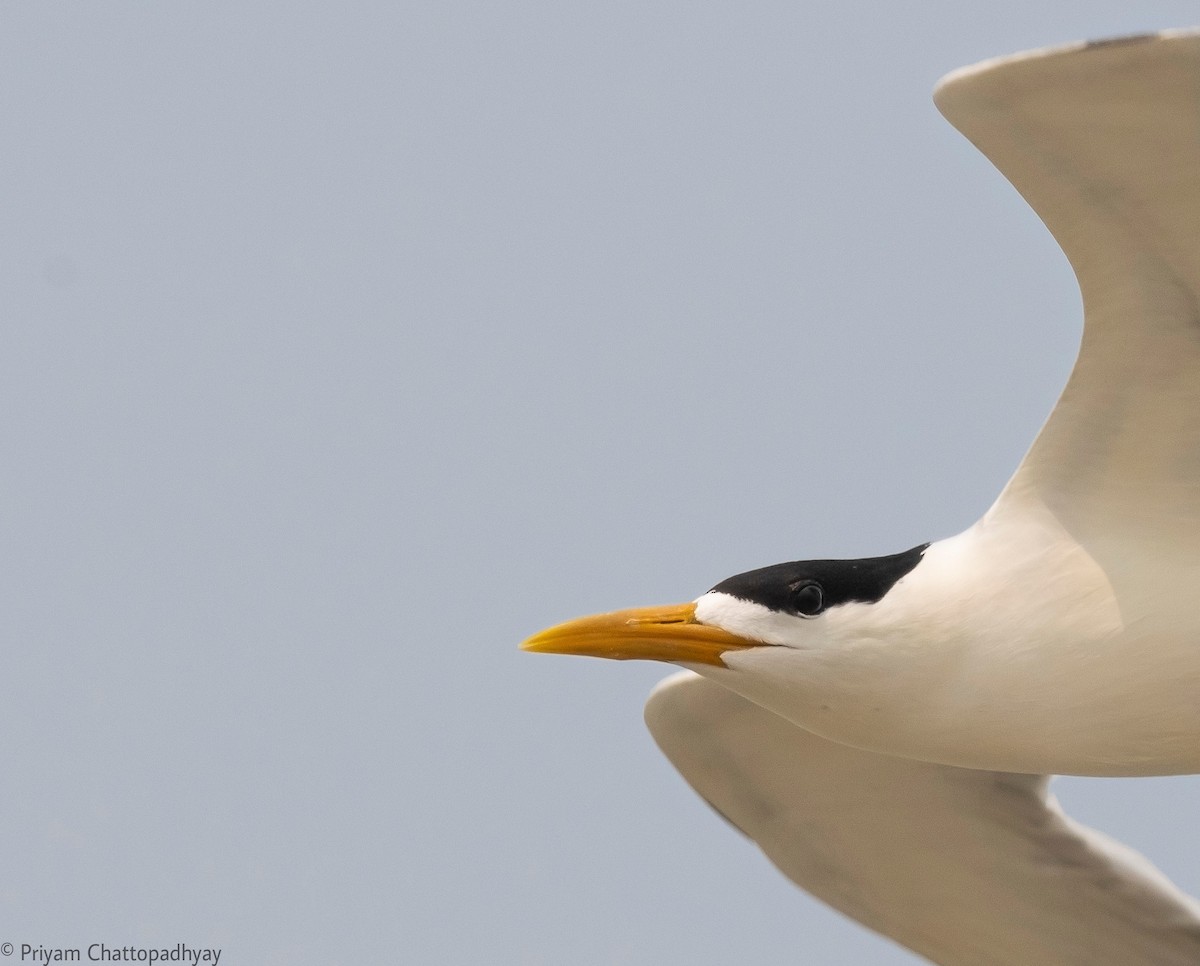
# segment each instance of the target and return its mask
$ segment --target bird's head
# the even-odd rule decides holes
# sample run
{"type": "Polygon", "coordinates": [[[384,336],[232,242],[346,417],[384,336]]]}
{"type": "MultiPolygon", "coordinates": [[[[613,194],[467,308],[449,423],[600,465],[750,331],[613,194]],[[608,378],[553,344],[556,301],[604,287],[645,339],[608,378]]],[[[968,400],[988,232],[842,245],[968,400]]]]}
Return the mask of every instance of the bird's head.
{"type": "Polygon", "coordinates": [[[809,560],[778,564],[727,578],[691,603],[620,611],[577,619],[547,629],[523,642],[524,650],[623,659],[651,659],[679,664],[726,667],[725,655],[754,648],[785,648],[802,651],[820,647],[829,639],[830,618],[847,605],[876,603],[919,562],[928,544],[891,556],[842,560],[809,560]]]}

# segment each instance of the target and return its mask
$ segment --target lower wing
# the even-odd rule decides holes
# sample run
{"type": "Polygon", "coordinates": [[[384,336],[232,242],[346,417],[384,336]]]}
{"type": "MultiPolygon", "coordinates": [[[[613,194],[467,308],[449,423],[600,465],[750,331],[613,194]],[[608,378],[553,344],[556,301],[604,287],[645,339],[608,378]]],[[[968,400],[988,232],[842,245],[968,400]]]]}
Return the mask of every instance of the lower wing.
{"type": "Polygon", "coordinates": [[[1178,890],[1140,854],[1065,816],[1047,789],[1047,777],[976,771],[883,756],[842,746],[808,733],[711,681],[685,671],[662,682],[646,705],[646,721],[657,743],[695,791],[747,836],[793,881],[838,910],[943,966],[1075,966],[1194,966],[1200,962],[1200,904],[1178,890]]]}

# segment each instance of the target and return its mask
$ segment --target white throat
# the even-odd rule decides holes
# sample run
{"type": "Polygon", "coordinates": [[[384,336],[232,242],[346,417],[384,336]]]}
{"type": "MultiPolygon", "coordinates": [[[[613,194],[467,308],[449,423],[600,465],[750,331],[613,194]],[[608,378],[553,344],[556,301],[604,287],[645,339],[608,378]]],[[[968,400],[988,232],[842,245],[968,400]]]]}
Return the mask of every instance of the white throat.
{"type": "Polygon", "coordinates": [[[987,517],[961,535],[929,545],[919,563],[876,602],[843,602],[810,619],[777,611],[723,592],[710,592],[696,601],[697,619],[770,646],[726,653],[727,668],[694,668],[809,731],[859,748],[967,767],[1039,773],[1128,774],[1200,770],[1200,746],[1181,737],[1200,731],[1200,656],[1169,658],[1169,629],[1143,607],[1131,625],[1137,602],[1119,601],[1103,570],[1047,515],[1030,514],[1022,526],[998,525],[987,517]],[[1144,715],[1148,703],[1164,714],[1144,715]],[[1196,671],[1180,681],[1180,667],[1196,671]]]}

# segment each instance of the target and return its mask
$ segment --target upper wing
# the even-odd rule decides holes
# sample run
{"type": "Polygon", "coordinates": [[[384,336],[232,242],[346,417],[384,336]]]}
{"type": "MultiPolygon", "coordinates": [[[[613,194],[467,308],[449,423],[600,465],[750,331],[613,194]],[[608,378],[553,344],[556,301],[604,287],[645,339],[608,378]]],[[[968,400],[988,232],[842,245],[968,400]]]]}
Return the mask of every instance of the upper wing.
{"type": "Polygon", "coordinates": [[[1114,563],[1131,544],[1151,544],[1158,560],[1171,553],[1192,561],[1200,544],[1200,31],[1172,32],[1021,54],[958,70],[940,82],[934,98],[942,113],[996,165],[1042,218],[1070,260],[1082,289],[1085,328],[1079,359],[1054,412],[991,513],[998,518],[1009,509],[1027,517],[1034,502],[1049,508],[1062,525],[1104,565],[1114,563]]]}
{"type": "Polygon", "coordinates": [[[1200,908],[1137,853],[1066,817],[1047,793],[1047,778],[968,770],[882,756],[838,745],[808,733],[711,681],[685,671],[664,681],[647,701],[646,720],[658,745],[702,797],[754,840],[785,874],[828,904],[936,962],[961,966],[1191,966],[1200,963],[1200,908]]]}

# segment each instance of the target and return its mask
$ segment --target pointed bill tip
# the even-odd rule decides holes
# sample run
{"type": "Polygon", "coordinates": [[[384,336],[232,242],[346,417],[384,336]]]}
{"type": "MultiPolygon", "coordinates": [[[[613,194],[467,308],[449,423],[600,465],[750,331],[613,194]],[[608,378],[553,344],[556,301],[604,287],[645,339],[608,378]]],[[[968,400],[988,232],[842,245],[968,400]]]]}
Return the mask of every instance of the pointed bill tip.
{"type": "Polygon", "coordinates": [[[668,606],[632,609],[580,618],[554,626],[530,637],[519,646],[526,651],[598,657],[620,660],[655,660],[673,663],[725,666],[721,656],[725,651],[753,647],[759,644],[696,621],[694,602],[668,606]]]}

